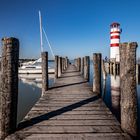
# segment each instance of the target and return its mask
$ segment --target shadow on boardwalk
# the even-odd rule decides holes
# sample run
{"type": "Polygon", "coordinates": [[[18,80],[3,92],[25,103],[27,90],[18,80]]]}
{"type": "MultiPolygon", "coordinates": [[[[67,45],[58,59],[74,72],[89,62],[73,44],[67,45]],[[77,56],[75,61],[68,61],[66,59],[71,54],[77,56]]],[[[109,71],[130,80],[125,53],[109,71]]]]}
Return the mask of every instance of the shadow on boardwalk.
{"type": "Polygon", "coordinates": [[[71,86],[79,85],[85,83],[87,83],[87,81],[85,81],[81,82],[74,83],[63,85],[50,87],[49,90],[51,90],[52,88],[52,90],[57,88],[61,88],[71,86]]]}
{"type": "Polygon", "coordinates": [[[67,106],[51,112],[47,113],[31,119],[27,121],[25,121],[19,124],[18,129],[19,130],[33,125],[45,120],[49,120],[49,119],[58,115],[60,115],[66,112],[71,111],[75,109],[91,102],[93,102],[99,99],[101,97],[97,95],[97,96],[92,97],[85,100],[83,100],[73,104],[67,106]]]}

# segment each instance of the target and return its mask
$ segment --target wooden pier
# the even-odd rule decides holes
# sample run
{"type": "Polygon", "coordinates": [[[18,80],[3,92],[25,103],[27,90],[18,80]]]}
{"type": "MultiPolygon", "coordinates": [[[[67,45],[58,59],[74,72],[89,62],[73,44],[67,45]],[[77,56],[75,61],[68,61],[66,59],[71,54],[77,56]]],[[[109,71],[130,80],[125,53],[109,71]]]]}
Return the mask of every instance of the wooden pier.
{"type": "Polygon", "coordinates": [[[24,119],[24,121],[19,124],[18,129],[15,133],[8,136],[5,140],[20,140],[24,139],[29,140],[119,140],[127,140],[131,139],[129,135],[123,132],[119,123],[111,112],[106,106],[99,94],[92,91],[92,87],[90,87],[88,82],[84,79],[79,71],[77,71],[75,65],[69,65],[66,71],[62,73],[60,78],[56,79],[54,86],[44,93],[38,102],[34,106],[24,119]]]}

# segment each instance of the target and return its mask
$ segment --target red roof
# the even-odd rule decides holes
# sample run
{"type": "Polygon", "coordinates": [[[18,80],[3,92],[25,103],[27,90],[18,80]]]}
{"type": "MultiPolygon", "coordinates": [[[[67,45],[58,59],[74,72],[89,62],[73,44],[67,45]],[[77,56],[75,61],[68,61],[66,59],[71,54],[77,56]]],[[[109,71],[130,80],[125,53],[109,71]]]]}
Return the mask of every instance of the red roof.
{"type": "Polygon", "coordinates": [[[120,24],[116,22],[113,23],[109,26],[114,26],[115,25],[120,26],[120,24]]]}

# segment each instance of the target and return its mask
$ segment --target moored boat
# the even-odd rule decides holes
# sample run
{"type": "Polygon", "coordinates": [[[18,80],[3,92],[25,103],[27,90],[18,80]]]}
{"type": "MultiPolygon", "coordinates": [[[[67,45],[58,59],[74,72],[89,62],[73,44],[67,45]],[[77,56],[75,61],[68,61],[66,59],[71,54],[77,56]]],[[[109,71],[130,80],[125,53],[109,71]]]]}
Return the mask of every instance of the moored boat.
{"type": "MultiPolygon", "coordinates": [[[[42,74],[42,67],[40,66],[33,65],[29,65],[27,66],[23,66],[19,68],[19,74],[42,74]]],[[[55,73],[54,72],[54,69],[49,67],[48,69],[48,73],[51,74],[55,73]]]]}

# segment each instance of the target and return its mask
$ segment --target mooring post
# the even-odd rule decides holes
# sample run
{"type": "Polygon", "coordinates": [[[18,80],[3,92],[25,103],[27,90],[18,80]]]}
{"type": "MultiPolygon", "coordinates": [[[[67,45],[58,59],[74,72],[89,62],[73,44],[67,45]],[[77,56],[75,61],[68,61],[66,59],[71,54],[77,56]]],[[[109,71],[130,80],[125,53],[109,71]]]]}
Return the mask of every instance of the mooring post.
{"type": "Polygon", "coordinates": [[[62,57],[59,57],[58,60],[58,77],[60,77],[62,73],[62,57]]]}
{"type": "Polygon", "coordinates": [[[84,59],[84,79],[88,81],[89,82],[90,78],[89,80],[90,70],[90,57],[89,56],[85,56],[84,59]]]}
{"type": "Polygon", "coordinates": [[[79,71],[79,62],[77,57],[77,71],[79,71]]]}
{"type": "Polygon", "coordinates": [[[113,66],[113,74],[116,75],[116,59],[114,59],[113,63],[114,61],[113,66]]]}
{"type": "Polygon", "coordinates": [[[81,71],[81,58],[80,57],[77,59],[78,63],[77,70],[80,71],[81,71]]]}
{"type": "Polygon", "coordinates": [[[62,74],[64,71],[64,58],[62,56],[62,74]]]}
{"type": "Polygon", "coordinates": [[[63,71],[62,68],[63,70],[62,61],[62,57],[60,57],[60,64],[61,73],[62,75],[63,71]]]}
{"type": "Polygon", "coordinates": [[[117,68],[117,74],[121,73],[120,72],[120,63],[118,63],[117,68]]]}
{"type": "Polygon", "coordinates": [[[69,58],[67,56],[67,67],[69,67],[69,58]]]}
{"type": "Polygon", "coordinates": [[[75,66],[77,70],[77,59],[75,57],[75,66]]]}
{"type": "Polygon", "coordinates": [[[66,58],[64,56],[64,72],[66,69],[66,58]]]}
{"type": "Polygon", "coordinates": [[[66,57],[66,70],[68,67],[68,57],[66,57]]]}
{"type": "Polygon", "coordinates": [[[77,58],[75,59],[75,63],[76,71],[78,66],[77,58]]]}
{"type": "Polygon", "coordinates": [[[79,56],[79,71],[81,71],[81,58],[79,56]]]}
{"type": "Polygon", "coordinates": [[[121,90],[121,125],[122,129],[128,133],[133,136],[136,136],[137,134],[137,97],[136,80],[136,50],[137,46],[138,46],[136,42],[132,42],[130,43],[124,43],[120,45],[120,74],[121,82],[120,86],[121,90]]]}
{"type": "Polygon", "coordinates": [[[112,75],[113,73],[113,62],[111,62],[111,66],[110,64],[111,68],[110,71],[112,75]]]}
{"type": "Polygon", "coordinates": [[[84,57],[82,57],[81,68],[81,75],[83,75],[84,71],[84,57]]]}
{"type": "Polygon", "coordinates": [[[105,63],[103,59],[101,63],[102,70],[103,80],[105,80],[107,75],[105,68],[105,63]]]}
{"type": "Polygon", "coordinates": [[[65,57],[65,69],[67,69],[67,57],[65,57]]]}
{"type": "Polygon", "coordinates": [[[2,80],[0,87],[0,97],[1,101],[0,102],[0,113],[1,117],[0,122],[0,139],[3,139],[8,135],[12,133],[16,130],[17,122],[17,113],[18,95],[18,69],[19,51],[19,43],[18,39],[14,38],[10,37],[12,38],[3,38],[2,41],[2,51],[1,70],[1,82],[2,80]]]}
{"type": "Polygon", "coordinates": [[[101,61],[102,57],[101,53],[94,53],[93,56],[93,66],[94,70],[93,81],[93,92],[95,92],[99,94],[101,94],[101,61]]]}
{"type": "Polygon", "coordinates": [[[108,71],[110,75],[110,60],[108,63],[108,71]]]}
{"type": "Polygon", "coordinates": [[[55,59],[55,78],[58,78],[58,56],[56,54],[55,59]]]}
{"type": "Polygon", "coordinates": [[[58,56],[58,76],[59,78],[61,74],[60,61],[60,56],[58,56]]]}
{"type": "Polygon", "coordinates": [[[48,77],[48,52],[43,52],[41,53],[42,61],[42,92],[44,95],[45,91],[47,91],[49,87],[47,86],[49,86],[48,77]]]}

